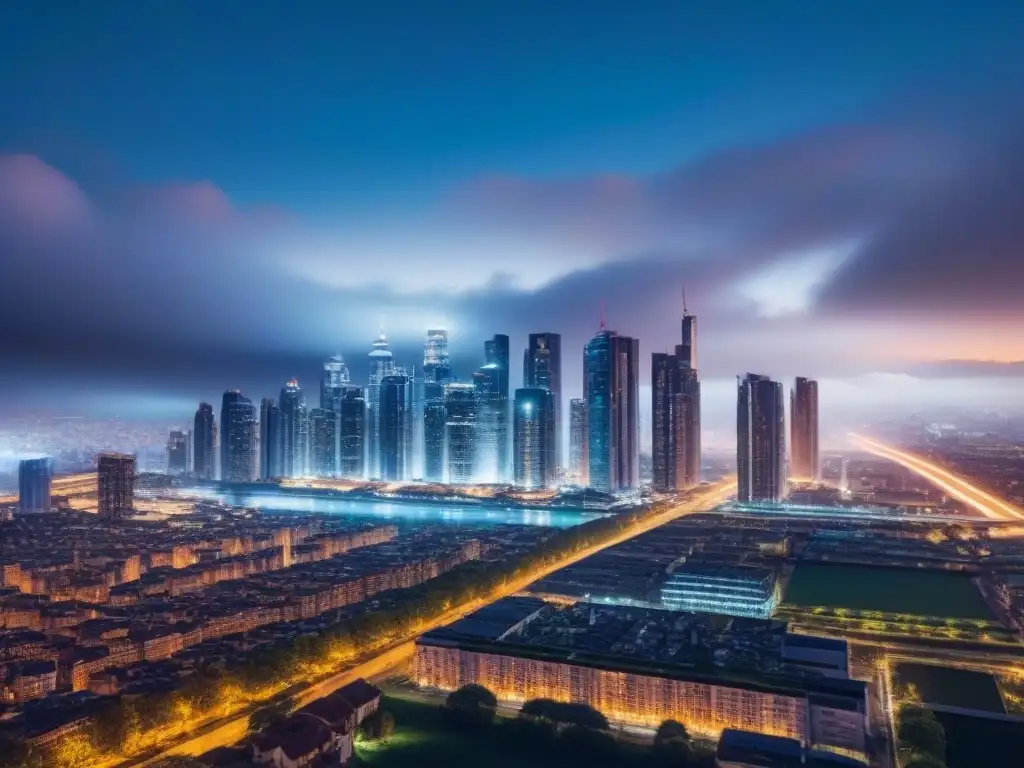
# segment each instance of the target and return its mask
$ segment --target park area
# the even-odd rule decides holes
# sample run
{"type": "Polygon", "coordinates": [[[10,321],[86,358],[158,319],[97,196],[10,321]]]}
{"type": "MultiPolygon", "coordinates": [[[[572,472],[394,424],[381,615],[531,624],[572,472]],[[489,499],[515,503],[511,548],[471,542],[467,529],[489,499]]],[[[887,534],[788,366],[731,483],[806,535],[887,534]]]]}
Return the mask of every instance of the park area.
{"type": "Polygon", "coordinates": [[[930,617],[989,622],[996,620],[968,573],[843,564],[799,563],[791,575],[783,603],[795,607],[837,609],[855,612],[930,617]]]}

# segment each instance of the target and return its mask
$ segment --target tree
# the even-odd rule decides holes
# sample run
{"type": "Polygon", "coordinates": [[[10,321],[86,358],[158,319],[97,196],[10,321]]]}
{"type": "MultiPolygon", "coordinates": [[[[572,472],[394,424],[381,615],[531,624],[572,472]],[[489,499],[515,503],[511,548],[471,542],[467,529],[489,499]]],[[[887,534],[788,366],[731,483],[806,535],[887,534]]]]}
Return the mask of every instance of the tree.
{"type": "Polygon", "coordinates": [[[285,698],[251,712],[248,723],[248,733],[253,734],[258,733],[288,717],[294,707],[294,701],[290,698],[285,698]]]}
{"type": "Polygon", "coordinates": [[[609,732],[572,724],[566,726],[560,730],[557,742],[559,749],[571,756],[599,762],[613,762],[617,756],[619,744],[609,732]]]}
{"type": "Polygon", "coordinates": [[[576,725],[597,730],[608,730],[610,726],[605,716],[600,712],[586,704],[557,702],[551,699],[536,699],[525,702],[520,712],[525,716],[547,720],[560,726],[576,725]]]}
{"type": "Polygon", "coordinates": [[[946,736],[943,728],[930,710],[913,707],[903,707],[899,712],[897,730],[896,735],[902,749],[911,754],[929,755],[944,763],[946,751],[946,736]]]}
{"type": "Polygon", "coordinates": [[[497,697],[486,688],[477,684],[468,684],[451,693],[447,698],[443,709],[446,719],[456,725],[466,727],[483,727],[492,723],[496,712],[497,704],[497,697]]]}
{"type": "Polygon", "coordinates": [[[395,727],[395,723],[393,715],[385,710],[379,709],[364,720],[360,727],[364,738],[368,740],[380,740],[385,741],[394,733],[395,727]]]}
{"type": "Polygon", "coordinates": [[[690,742],[690,737],[688,732],[683,724],[675,720],[669,719],[662,722],[656,731],[654,739],[655,743],[664,742],[675,739],[681,740],[685,742],[690,742]]]}

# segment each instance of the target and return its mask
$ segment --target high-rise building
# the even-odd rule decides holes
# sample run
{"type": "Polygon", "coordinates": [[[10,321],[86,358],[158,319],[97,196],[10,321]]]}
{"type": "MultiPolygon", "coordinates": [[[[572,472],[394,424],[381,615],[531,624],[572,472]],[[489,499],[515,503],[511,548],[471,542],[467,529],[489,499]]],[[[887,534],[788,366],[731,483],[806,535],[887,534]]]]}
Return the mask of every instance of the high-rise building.
{"type": "Polygon", "coordinates": [[[336,401],[341,395],[342,388],[350,384],[350,376],[348,368],[342,355],[338,354],[324,362],[320,385],[320,407],[337,412],[336,401]]]}
{"type": "Polygon", "coordinates": [[[213,406],[204,402],[199,405],[194,418],[193,439],[193,455],[194,473],[199,479],[212,480],[216,478],[215,438],[214,434],[216,425],[213,406]]]}
{"type": "Polygon", "coordinates": [[[639,343],[637,339],[621,336],[614,331],[603,329],[584,347],[584,367],[585,397],[588,407],[588,457],[589,485],[598,490],[613,493],[637,488],[639,484],[639,406],[638,401],[639,381],[639,343]]]}
{"type": "Polygon", "coordinates": [[[489,371],[489,375],[496,383],[496,396],[492,404],[494,411],[495,435],[497,471],[495,479],[499,482],[507,482],[512,478],[510,412],[511,403],[509,386],[510,364],[510,353],[509,336],[502,334],[497,334],[485,342],[485,367],[489,371]]]}
{"type": "Polygon", "coordinates": [[[409,461],[408,453],[411,422],[409,410],[410,399],[409,395],[410,383],[409,377],[403,374],[388,374],[381,379],[379,386],[379,418],[380,432],[378,464],[380,478],[390,482],[407,480],[409,461]]]}
{"type": "Polygon", "coordinates": [[[587,431],[588,417],[586,400],[579,398],[575,398],[570,401],[569,426],[569,473],[573,483],[584,486],[588,485],[587,431]]]}
{"type": "Polygon", "coordinates": [[[339,406],[339,473],[341,477],[351,479],[363,478],[365,471],[366,401],[362,388],[352,385],[343,388],[339,406]]]}
{"type": "Polygon", "coordinates": [[[98,499],[98,511],[100,516],[106,518],[124,518],[132,512],[136,461],[133,455],[106,453],[98,456],[97,477],[98,499]]]}
{"type": "Polygon", "coordinates": [[[259,478],[266,480],[282,477],[282,419],[281,410],[276,404],[273,398],[263,398],[261,402],[260,415],[260,445],[259,478]]]}
{"type": "Polygon", "coordinates": [[[696,332],[697,318],[686,311],[684,295],[681,344],[675,346],[675,354],[657,353],[652,354],[652,445],[653,485],[655,489],[664,492],[684,490],[700,483],[701,451],[701,407],[699,374],[696,365],[696,332]]]}
{"type": "Polygon", "coordinates": [[[805,480],[818,480],[820,475],[818,400],[818,382],[798,376],[791,394],[790,409],[791,443],[790,441],[791,476],[805,480]]]}
{"type": "Polygon", "coordinates": [[[20,512],[25,513],[48,512],[51,506],[52,461],[47,457],[24,459],[19,462],[19,495],[18,508],[20,512]]]}
{"type": "Polygon", "coordinates": [[[547,388],[530,387],[517,389],[515,393],[513,422],[514,482],[516,486],[531,489],[543,489],[553,487],[556,478],[555,457],[555,413],[553,392],[547,388]]]}
{"type": "Polygon", "coordinates": [[[170,431],[167,446],[167,474],[174,475],[178,475],[182,474],[186,471],[187,459],[187,444],[185,432],[175,429],[170,431]]]}
{"type": "Polygon", "coordinates": [[[337,476],[338,438],[338,415],[333,409],[319,408],[310,411],[310,452],[311,474],[316,477],[326,478],[337,476]]]}
{"type": "Polygon", "coordinates": [[[551,391],[554,401],[555,445],[555,459],[556,475],[562,468],[562,377],[561,334],[544,332],[529,335],[528,346],[524,354],[524,388],[541,387],[551,391]]]}
{"type": "Polygon", "coordinates": [[[424,415],[423,419],[424,445],[424,458],[423,477],[427,482],[442,483],[446,480],[446,428],[445,383],[427,380],[424,386],[424,415]]]}
{"type": "Polygon", "coordinates": [[[448,482],[454,484],[467,484],[472,482],[476,458],[477,416],[476,394],[473,384],[451,383],[445,387],[445,428],[447,439],[447,474],[448,482]]]}
{"type": "Polygon", "coordinates": [[[256,476],[258,459],[257,446],[258,429],[257,424],[257,412],[252,402],[237,390],[228,390],[223,396],[221,414],[221,480],[228,482],[251,482],[256,476]]]}
{"type": "Polygon", "coordinates": [[[369,354],[370,371],[368,387],[366,392],[367,418],[366,440],[367,452],[366,473],[369,478],[377,478],[382,476],[380,465],[381,449],[381,421],[380,412],[381,385],[383,378],[394,373],[395,368],[392,353],[389,348],[386,336],[382,329],[369,354]]]}
{"type": "Polygon", "coordinates": [[[783,386],[764,375],[748,374],[738,382],[737,417],[737,444],[738,500],[743,501],[780,501],[786,494],[785,449],[785,426],[783,386]]]}
{"type": "Polygon", "coordinates": [[[424,351],[423,369],[425,381],[435,381],[445,383],[451,379],[451,373],[450,358],[448,348],[448,332],[443,329],[432,329],[427,331],[424,351]]]}
{"type": "Polygon", "coordinates": [[[287,382],[280,392],[279,405],[281,416],[281,476],[288,478],[301,478],[306,474],[307,468],[309,424],[305,397],[296,379],[293,378],[287,382]]]}
{"type": "Polygon", "coordinates": [[[190,475],[194,474],[195,469],[194,460],[194,434],[192,429],[189,429],[186,434],[186,474],[190,475]]]}

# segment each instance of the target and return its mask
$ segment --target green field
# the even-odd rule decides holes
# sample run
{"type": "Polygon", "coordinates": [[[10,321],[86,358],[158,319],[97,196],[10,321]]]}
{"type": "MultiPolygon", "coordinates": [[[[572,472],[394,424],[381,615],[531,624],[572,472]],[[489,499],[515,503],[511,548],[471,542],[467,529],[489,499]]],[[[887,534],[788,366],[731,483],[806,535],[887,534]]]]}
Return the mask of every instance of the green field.
{"type": "Polygon", "coordinates": [[[913,685],[921,701],[925,704],[941,705],[1001,714],[1006,712],[995,678],[990,674],[954,668],[923,664],[899,663],[895,669],[897,685],[913,685]]]}
{"type": "Polygon", "coordinates": [[[784,603],[802,607],[821,607],[854,611],[972,620],[995,621],[994,617],[968,574],[952,572],[839,564],[799,563],[788,582],[784,603]]]}

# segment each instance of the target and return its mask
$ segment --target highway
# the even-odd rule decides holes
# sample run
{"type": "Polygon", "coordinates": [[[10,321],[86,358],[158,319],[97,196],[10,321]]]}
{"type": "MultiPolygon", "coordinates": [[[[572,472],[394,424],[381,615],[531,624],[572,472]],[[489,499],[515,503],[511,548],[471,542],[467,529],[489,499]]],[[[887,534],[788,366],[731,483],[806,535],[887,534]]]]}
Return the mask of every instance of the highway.
{"type": "Polygon", "coordinates": [[[944,491],[950,496],[967,505],[989,519],[1003,521],[1024,520],[1024,511],[1012,504],[960,477],[939,464],[881,441],[851,432],[849,436],[855,446],[869,453],[892,461],[908,469],[944,491]]]}
{"type": "MultiPolygon", "coordinates": [[[[490,603],[523,590],[531,583],[607,548],[623,542],[682,516],[706,511],[726,501],[735,491],[735,478],[731,477],[695,491],[684,501],[642,521],[602,544],[582,550],[541,568],[521,578],[508,582],[486,598],[476,600],[458,607],[421,627],[416,633],[375,652],[373,656],[312,685],[296,697],[299,707],[332,692],[358,678],[379,678],[407,663],[413,656],[415,638],[429,630],[452,622],[490,603]]],[[[202,726],[180,740],[158,752],[116,763],[119,768],[148,765],[173,755],[197,756],[215,748],[235,744],[245,737],[250,713],[261,705],[253,705],[240,712],[202,726]]]]}

